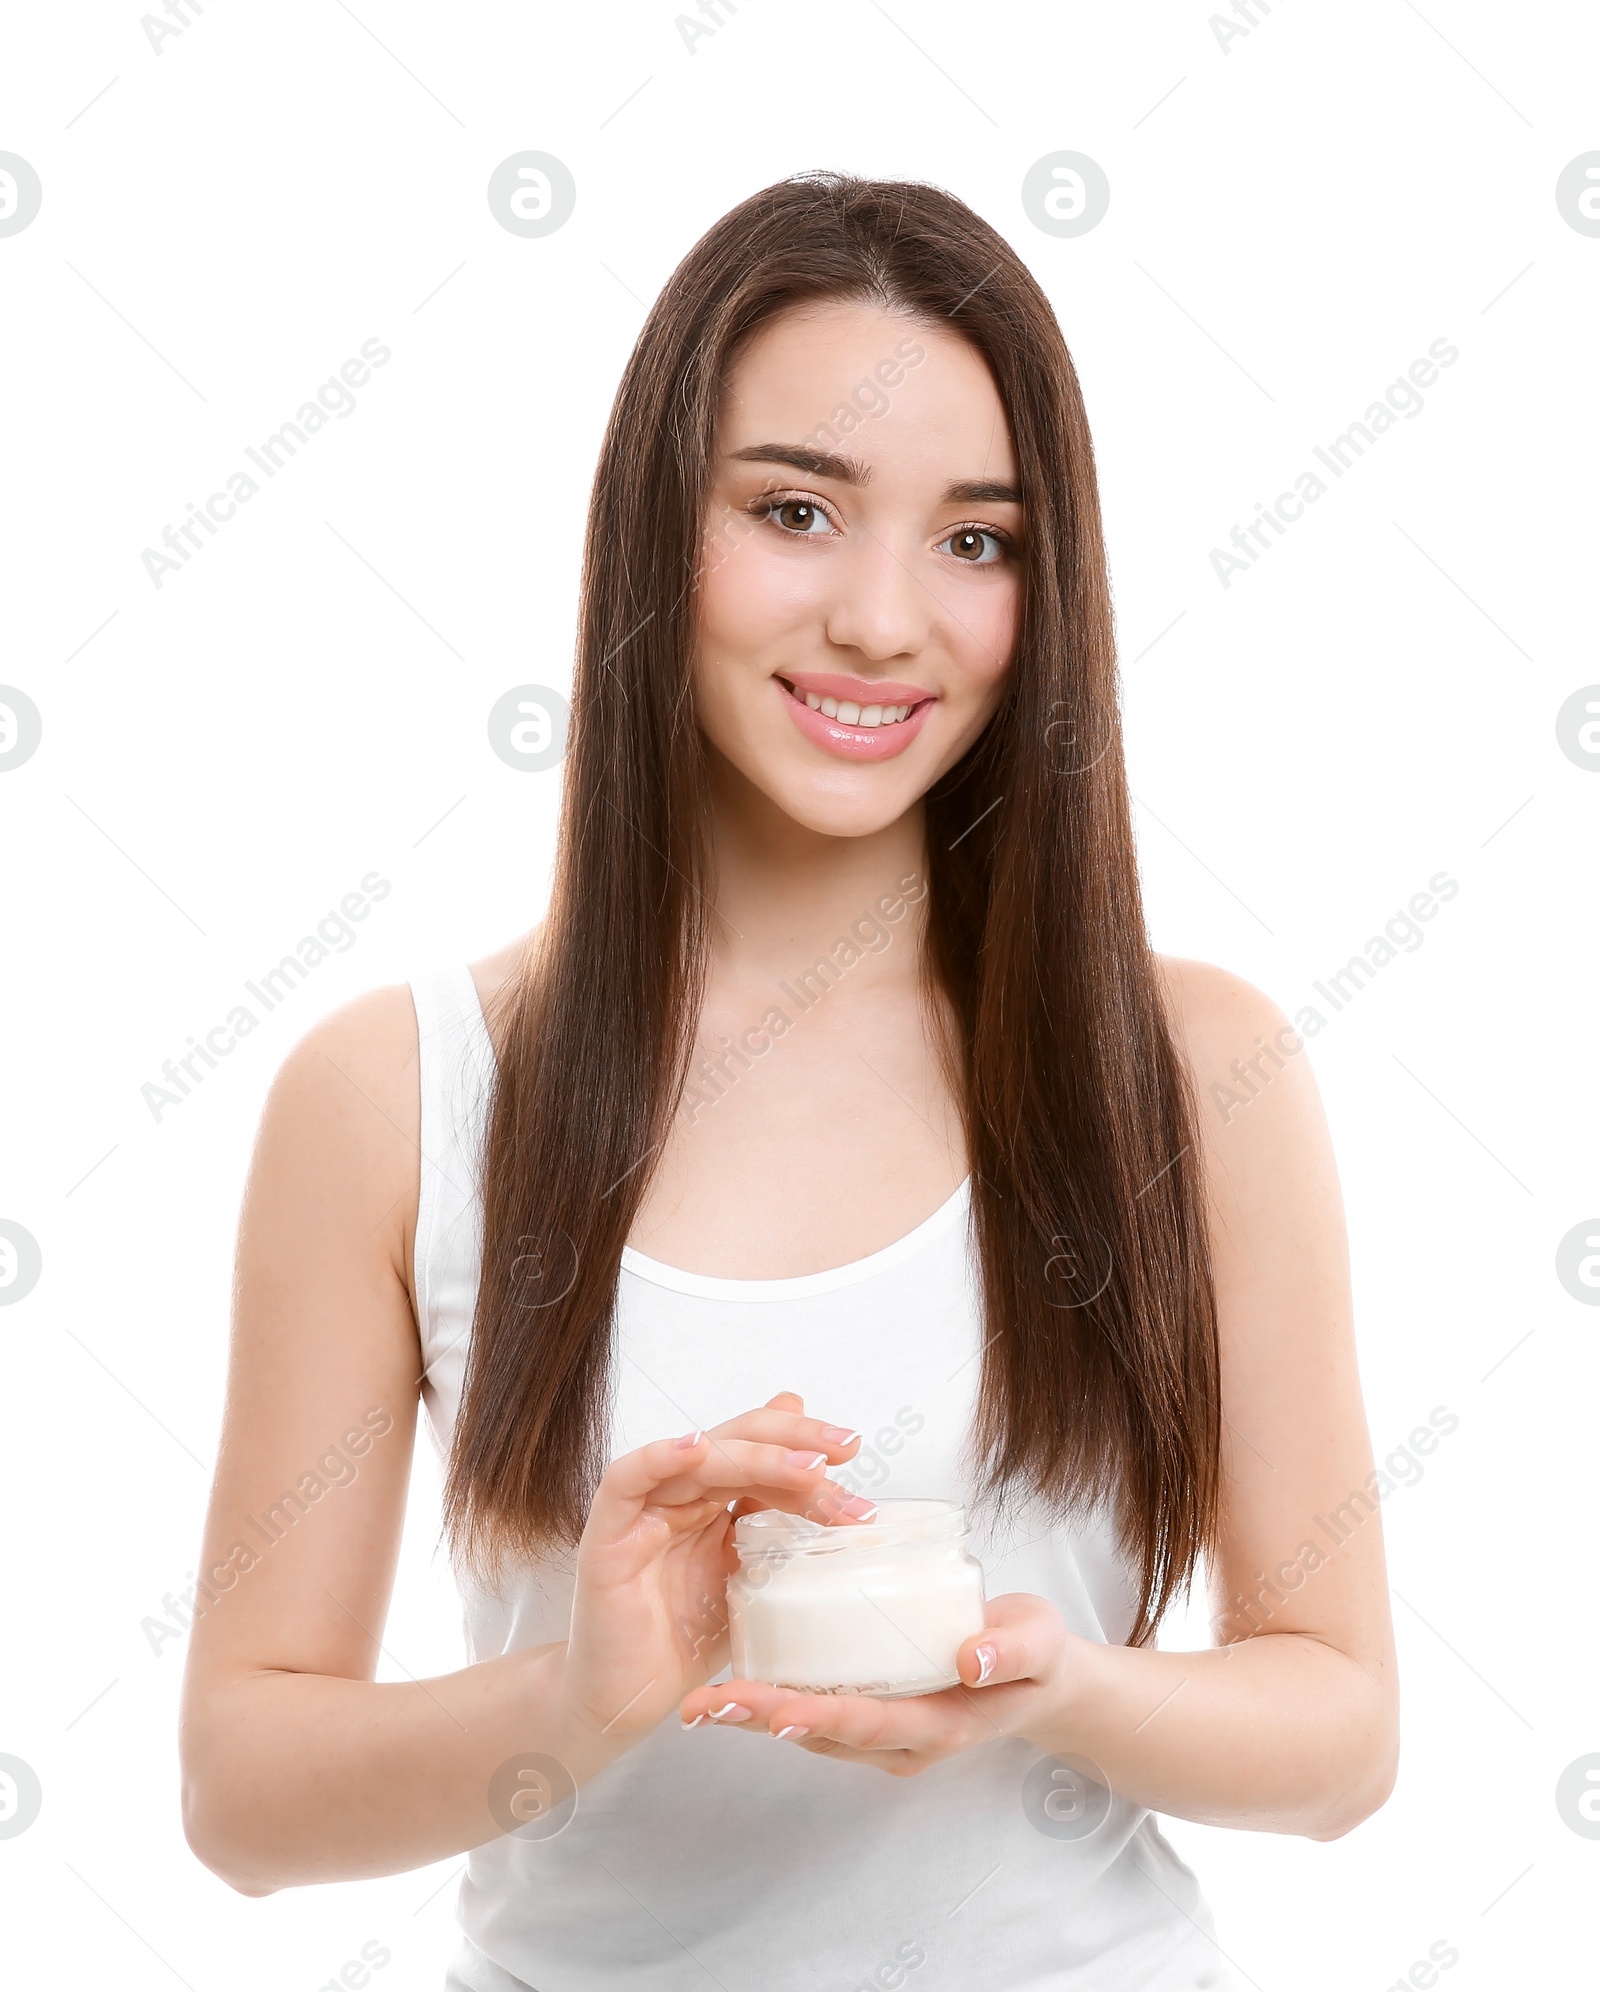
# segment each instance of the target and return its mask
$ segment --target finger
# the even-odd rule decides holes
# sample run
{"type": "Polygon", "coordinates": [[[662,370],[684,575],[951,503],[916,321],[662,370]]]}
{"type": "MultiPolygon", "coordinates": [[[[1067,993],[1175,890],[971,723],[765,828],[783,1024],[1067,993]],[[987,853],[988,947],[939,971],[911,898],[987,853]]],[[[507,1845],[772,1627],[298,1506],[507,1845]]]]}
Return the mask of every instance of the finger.
{"type": "MultiPolygon", "coordinates": [[[[698,1448],[690,1452],[696,1485],[739,1485],[747,1513],[759,1508],[778,1507],[822,1523],[864,1521],[876,1514],[876,1504],[825,1478],[833,1455],[848,1449],[837,1440],[791,1443],[781,1430],[776,1438],[724,1437],[717,1430],[705,1434],[706,1454],[701,1465],[698,1448]],[[810,1489],[809,1499],[795,1498],[795,1476],[810,1489]],[[738,1476],[718,1472],[723,1465],[741,1470],[738,1476]]],[[[672,1487],[663,1487],[654,1498],[669,1501],[678,1498],[672,1487]]],[[[794,1421],[802,1433],[817,1421],[794,1421]]],[[[852,1443],[860,1436],[849,1434],[852,1443]]]]}
{"type": "Polygon", "coordinates": [[[769,1732],[770,1716],[781,1704],[795,1699],[790,1691],[763,1683],[737,1678],[696,1687],[683,1698],[679,1709],[681,1725],[687,1729],[705,1726],[738,1726],[769,1732]],[[737,1718],[727,1713],[719,1714],[731,1704],[748,1711],[748,1715],[737,1718]]]}
{"type": "Polygon", "coordinates": [[[768,1733],[768,1709],[782,1698],[782,1692],[764,1684],[734,1679],[694,1689],[680,1704],[680,1724],[683,1729],[741,1728],[757,1733],[768,1733]]]}
{"type": "Polygon", "coordinates": [[[1061,1647],[1059,1618],[1047,1601],[1032,1594],[1017,1593],[985,1601],[986,1630],[964,1642],[957,1652],[957,1670],[967,1687],[978,1688],[1045,1677],[1058,1662],[1061,1647]]]}
{"type": "Polygon", "coordinates": [[[735,1521],[744,1515],[777,1509],[798,1515],[819,1526],[849,1526],[871,1522],[877,1514],[877,1506],[868,1497],[855,1495],[834,1481],[819,1479],[811,1496],[780,1486],[756,1486],[726,1509],[735,1521]]]}
{"type": "MultiPolygon", "coordinates": [[[[726,1488],[713,1498],[724,1519],[734,1521],[748,1515],[777,1509],[800,1516],[819,1526],[854,1526],[873,1521],[878,1509],[867,1497],[856,1496],[834,1482],[822,1478],[813,1497],[791,1487],[756,1485],[733,1501],[728,1501],[726,1488]]],[[[682,1488],[667,1484],[650,1497],[650,1504],[677,1520],[686,1506],[700,1507],[685,1483],[682,1488]]]]}
{"type": "Polygon", "coordinates": [[[914,1753],[958,1747],[969,1735],[970,1721],[959,1695],[947,1690],[941,1695],[886,1699],[860,1694],[817,1696],[785,1695],[768,1714],[768,1730],[775,1737],[802,1740],[814,1750],[832,1745],[867,1754],[894,1751],[914,1753]]]}
{"type": "Polygon", "coordinates": [[[800,1399],[793,1393],[781,1393],[764,1408],[742,1413],[711,1428],[712,1439],[737,1438],[782,1444],[795,1448],[809,1446],[827,1449],[831,1461],[837,1463],[853,1452],[863,1437],[858,1430],[818,1418],[799,1415],[800,1399]]]}
{"type": "MultiPolygon", "coordinates": [[[[848,1494],[836,1483],[829,1480],[823,1482],[816,1500],[805,1512],[807,1518],[823,1524],[859,1523],[872,1520],[877,1506],[867,1498],[848,1494]]],[[[776,1504],[761,1491],[740,1496],[726,1506],[726,1513],[734,1520],[772,1507],[776,1504]]]]}
{"type": "MultiPolygon", "coordinates": [[[[796,1711],[796,1698],[792,1691],[738,1678],[694,1689],[680,1704],[680,1725],[683,1730],[738,1728],[773,1741],[803,1742],[811,1732],[803,1720],[804,1710],[796,1711]]],[[[866,1752],[859,1753],[838,1742],[821,1737],[816,1752],[867,1762],[866,1752]]],[[[881,1752],[874,1760],[882,1764],[885,1758],[881,1752]]]]}
{"type": "Polygon", "coordinates": [[[652,1442],[612,1462],[603,1474],[590,1508],[589,1527],[603,1536],[618,1535],[631,1526],[646,1503],[681,1504],[715,1495],[760,1494],[766,1504],[802,1514],[821,1503],[820,1519],[835,1513],[858,1519],[874,1507],[824,1479],[825,1451],[816,1447],[799,1448],[735,1439],[713,1441],[705,1432],[652,1442]]]}
{"type": "Polygon", "coordinates": [[[735,1726],[766,1734],[771,1740],[792,1742],[812,1753],[865,1763],[901,1775],[1004,1733],[971,1706],[964,1689],[892,1701],[864,1695],[811,1696],[737,1678],[692,1690],[680,1705],[680,1723],[685,1730],[735,1726]]]}

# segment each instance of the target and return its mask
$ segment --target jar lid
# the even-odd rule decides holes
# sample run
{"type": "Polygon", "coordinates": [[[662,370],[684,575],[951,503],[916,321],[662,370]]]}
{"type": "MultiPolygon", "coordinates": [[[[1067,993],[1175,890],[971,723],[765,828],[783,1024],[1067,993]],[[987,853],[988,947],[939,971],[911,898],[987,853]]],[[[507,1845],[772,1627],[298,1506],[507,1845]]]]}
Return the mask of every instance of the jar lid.
{"type": "Polygon", "coordinates": [[[870,1522],[821,1523],[784,1510],[769,1509],[742,1516],[735,1522],[735,1547],[742,1560],[769,1554],[795,1555],[830,1554],[845,1550],[882,1548],[923,1540],[960,1540],[964,1530],[964,1509],[950,1500],[905,1498],[880,1501],[876,1517],[870,1522]]]}

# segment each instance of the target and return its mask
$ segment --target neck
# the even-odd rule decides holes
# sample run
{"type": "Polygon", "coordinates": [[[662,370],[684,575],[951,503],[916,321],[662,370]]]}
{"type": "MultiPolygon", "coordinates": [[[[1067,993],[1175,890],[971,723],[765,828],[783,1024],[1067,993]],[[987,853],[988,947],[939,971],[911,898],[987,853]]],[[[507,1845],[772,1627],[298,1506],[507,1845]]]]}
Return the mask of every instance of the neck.
{"type": "MultiPolygon", "coordinates": [[[[925,913],[926,867],[924,807],[920,798],[906,814],[880,829],[858,836],[830,835],[795,821],[712,750],[710,754],[714,924],[711,952],[715,971],[733,981],[769,983],[802,970],[850,936],[864,952],[887,947],[887,940],[872,933],[872,922],[886,935],[920,940],[925,913]],[[891,915],[877,909],[884,899],[904,905],[891,915]]],[[[895,948],[903,974],[915,975],[918,948],[895,948]]]]}

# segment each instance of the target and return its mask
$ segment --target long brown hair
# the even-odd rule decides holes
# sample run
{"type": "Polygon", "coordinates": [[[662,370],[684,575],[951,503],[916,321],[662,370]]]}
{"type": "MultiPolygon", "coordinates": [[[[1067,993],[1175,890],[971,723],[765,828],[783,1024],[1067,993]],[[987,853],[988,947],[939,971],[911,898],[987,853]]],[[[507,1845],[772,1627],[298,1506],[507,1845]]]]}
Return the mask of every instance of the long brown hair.
{"type": "Polygon", "coordinates": [[[722,384],[745,341],[778,312],[826,300],[860,300],[961,334],[986,358],[1010,424],[1024,502],[1024,579],[1017,640],[1000,707],[977,744],[926,796],[928,902],[921,974],[928,999],[954,1021],[946,1058],[965,1119],[986,1337],[973,1439],[985,1492],[1022,1488],[1056,1512],[1108,1503],[1139,1591],[1130,1643],[1145,1644],[1216,1538],[1221,1421],[1214,1306],[1192,1088],[1174,1044],[1144,923],[1121,748],[1113,627],[1091,440],[1076,374],[1047,297],[1005,239],[953,195],[927,185],[809,172],[761,190],[712,226],[679,265],[649,313],[619,387],[600,456],[588,518],[572,716],[552,899],[541,935],[510,987],[486,1142],[482,1274],[445,1490],[446,1531],[473,1569],[576,1541],[608,1453],[613,1311],[622,1249],[687,1076],[704,986],[710,915],[705,763],[693,700],[694,592],[722,384]]]}

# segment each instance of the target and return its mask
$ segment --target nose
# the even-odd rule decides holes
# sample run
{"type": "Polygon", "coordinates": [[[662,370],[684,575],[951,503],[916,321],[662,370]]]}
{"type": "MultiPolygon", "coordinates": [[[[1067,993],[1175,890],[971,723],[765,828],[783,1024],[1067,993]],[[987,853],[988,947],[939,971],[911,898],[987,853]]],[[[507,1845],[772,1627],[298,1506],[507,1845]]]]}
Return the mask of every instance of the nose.
{"type": "Polygon", "coordinates": [[[878,663],[916,657],[927,645],[935,608],[935,601],[902,552],[858,528],[847,556],[831,564],[833,585],[824,624],[829,642],[878,663]]]}

